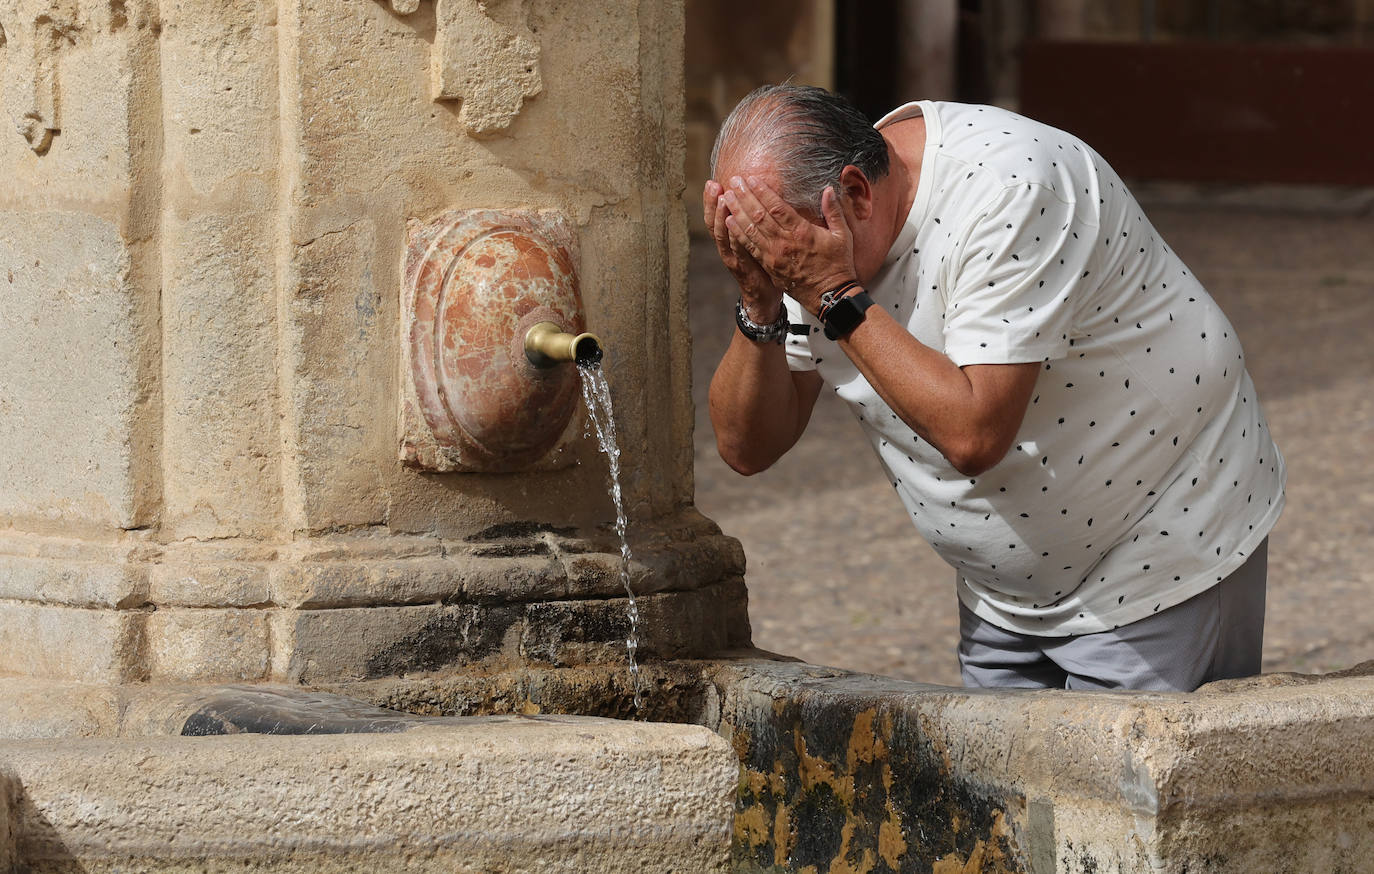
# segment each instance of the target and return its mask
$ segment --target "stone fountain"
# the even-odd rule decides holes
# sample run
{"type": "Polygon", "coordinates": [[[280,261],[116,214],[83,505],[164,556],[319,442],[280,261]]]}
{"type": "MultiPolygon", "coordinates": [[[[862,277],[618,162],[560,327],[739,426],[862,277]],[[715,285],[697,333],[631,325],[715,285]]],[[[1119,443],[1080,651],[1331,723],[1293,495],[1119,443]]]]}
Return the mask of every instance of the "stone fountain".
{"type": "Polygon", "coordinates": [[[1196,695],[975,694],[819,668],[751,651],[740,546],[693,509],[683,187],[682,4],[676,0],[3,0],[0,4],[0,78],[10,132],[0,145],[0,736],[0,870],[263,870],[900,871],[1256,870],[1271,857],[1296,870],[1356,865],[1374,849],[1371,678],[1255,680],[1196,695]],[[603,463],[581,420],[571,365],[537,368],[524,346],[536,326],[569,348],[588,327],[604,338],[624,461],[647,696],[639,713],[625,667],[626,608],[603,463]]]}

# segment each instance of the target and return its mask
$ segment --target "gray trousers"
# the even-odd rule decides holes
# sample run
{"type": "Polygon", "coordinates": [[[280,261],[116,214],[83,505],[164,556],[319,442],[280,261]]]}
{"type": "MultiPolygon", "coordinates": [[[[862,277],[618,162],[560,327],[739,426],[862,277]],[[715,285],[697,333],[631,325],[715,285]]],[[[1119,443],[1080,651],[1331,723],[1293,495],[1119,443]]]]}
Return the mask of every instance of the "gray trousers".
{"type": "Polygon", "coordinates": [[[1261,667],[1267,564],[1267,538],[1242,566],[1214,587],[1159,613],[1113,630],[1070,637],[1043,637],[1007,631],[990,624],[960,604],[960,641],[958,652],[965,687],[1104,689],[1135,689],[1187,692],[1213,680],[1256,675],[1261,667]]]}

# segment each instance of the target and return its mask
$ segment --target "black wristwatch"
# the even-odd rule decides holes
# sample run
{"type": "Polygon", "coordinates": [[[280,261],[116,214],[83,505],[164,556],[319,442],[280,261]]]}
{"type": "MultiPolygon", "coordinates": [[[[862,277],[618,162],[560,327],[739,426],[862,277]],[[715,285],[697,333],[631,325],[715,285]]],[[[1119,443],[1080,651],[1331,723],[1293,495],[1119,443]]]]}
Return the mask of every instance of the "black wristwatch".
{"type": "Polygon", "coordinates": [[[833,341],[845,337],[861,324],[865,318],[866,310],[875,304],[867,292],[862,290],[857,293],[841,298],[826,310],[823,317],[824,333],[825,337],[833,341]]]}

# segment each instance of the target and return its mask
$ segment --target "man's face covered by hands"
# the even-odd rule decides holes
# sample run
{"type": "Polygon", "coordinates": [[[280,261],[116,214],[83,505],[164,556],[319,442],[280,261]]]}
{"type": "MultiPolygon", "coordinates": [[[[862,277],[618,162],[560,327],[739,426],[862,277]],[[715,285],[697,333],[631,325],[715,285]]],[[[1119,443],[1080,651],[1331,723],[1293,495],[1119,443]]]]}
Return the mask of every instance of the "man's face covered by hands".
{"type": "Polygon", "coordinates": [[[876,261],[871,256],[872,187],[858,169],[847,165],[839,183],[826,188],[820,198],[820,214],[788,204],[779,192],[784,187],[778,168],[768,160],[734,161],[729,153],[717,164],[717,179],[708,182],[704,193],[706,221],[722,258],[745,290],[745,279],[756,288],[766,278],[777,294],[785,291],[813,313],[819,310],[820,295],[847,282],[871,278],[880,266],[887,247],[882,245],[876,261]]]}
{"type": "Polygon", "coordinates": [[[837,185],[829,186],[821,195],[821,214],[787,203],[780,193],[784,187],[781,172],[774,161],[756,152],[723,151],[717,165],[717,178],[707,183],[704,193],[705,219],[724,261],[741,284],[746,300],[762,286],[769,285],[773,294],[788,293],[812,313],[819,308],[819,295],[848,281],[869,279],[880,267],[887,245],[873,245],[872,208],[873,187],[856,167],[846,166],[837,185]]]}

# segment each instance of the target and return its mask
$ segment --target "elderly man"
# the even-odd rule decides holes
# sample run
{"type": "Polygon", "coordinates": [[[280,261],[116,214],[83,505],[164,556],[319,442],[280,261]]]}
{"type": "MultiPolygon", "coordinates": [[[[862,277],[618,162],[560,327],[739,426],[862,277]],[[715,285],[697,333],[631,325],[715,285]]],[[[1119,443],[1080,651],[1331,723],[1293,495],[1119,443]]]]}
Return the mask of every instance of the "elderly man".
{"type": "MultiPolygon", "coordinates": [[[[823,90],[785,85],[760,88],[735,107],[719,134],[703,199],[706,223],[740,290],[734,337],[711,382],[710,409],[721,457],[743,475],[765,470],[799,440],[822,387],[829,386],[854,412],[916,529],[955,570],[961,625],[959,656],[965,685],[1190,690],[1207,681],[1259,672],[1268,534],[1283,506],[1284,466],[1263,419],[1235,331],[1204,288],[1160,237],[1118,176],[1090,147],[1068,134],[998,108],[923,101],[904,105],[871,126],[851,104],[823,90]]],[[[844,519],[815,537],[843,550],[844,519]]]]}

